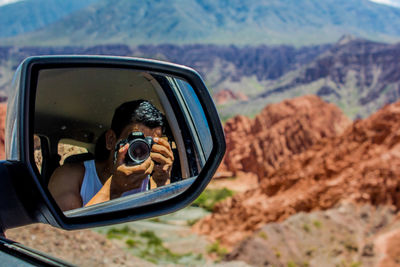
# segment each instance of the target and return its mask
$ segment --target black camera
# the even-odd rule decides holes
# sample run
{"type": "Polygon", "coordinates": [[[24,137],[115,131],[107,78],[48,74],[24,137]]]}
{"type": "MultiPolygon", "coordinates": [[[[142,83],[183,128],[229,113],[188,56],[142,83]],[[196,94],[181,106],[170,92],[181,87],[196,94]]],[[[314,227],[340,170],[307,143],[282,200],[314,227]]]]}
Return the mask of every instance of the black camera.
{"type": "Polygon", "coordinates": [[[153,141],[152,137],[145,137],[142,132],[132,132],[127,139],[119,141],[116,146],[114,159],[116,159],[118,151],[121,147],[128,143],[129,147],[125,157],[125,165],[139,165],[145,161],[150,155],[151,149],[154,142],[153,141]]]}

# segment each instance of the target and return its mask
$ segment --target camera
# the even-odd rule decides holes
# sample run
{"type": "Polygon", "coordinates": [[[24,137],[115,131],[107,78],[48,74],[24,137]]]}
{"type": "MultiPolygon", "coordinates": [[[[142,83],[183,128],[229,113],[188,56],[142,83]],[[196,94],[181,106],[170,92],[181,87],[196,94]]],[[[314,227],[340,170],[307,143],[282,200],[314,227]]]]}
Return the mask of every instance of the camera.
{"type": "Polygon", "coordinates": [[[132,132],[127,138],[127,139],[119,141],[116,146],[115,151],[114,159],[116,159],[118,151],[121,147],[128,143],[129,147],[125,157],[125,164],[130,166],[135,165],[139,165],[145,161],[150,155],[151,149],[154,142],[153,141],[152,137],[145,137],[142,132],[132,132]]]}

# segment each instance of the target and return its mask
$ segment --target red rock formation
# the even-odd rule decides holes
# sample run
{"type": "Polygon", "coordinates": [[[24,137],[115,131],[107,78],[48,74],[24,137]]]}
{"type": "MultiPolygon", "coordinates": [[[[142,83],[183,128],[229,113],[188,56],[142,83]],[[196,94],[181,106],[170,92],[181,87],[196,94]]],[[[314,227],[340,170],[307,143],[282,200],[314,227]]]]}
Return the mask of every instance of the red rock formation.
{"type": "Polygon", "coordinates": [[[335,136],[343,131],[351,123],[335,105],[326,103],[316,96],[310,95],[285,101],[267,106],[262,112],[253,119],[242,116],[237,116],[227,121],[224,128],[226,136],[227,146],[227,153],[218,172],[231,171],[236,177],[239,172],[251,172],[257,174],[259,179],[266,176],[280,166],[281,162],[294,154],[299,154],[314,144],[323,137],[328,137],[335,136]]]}
{"type": "Polygon", "coordinates": [[[339,136],[321,139],[314,146],[303,153],[288,158],[280,164],[280,168],[270,172],[262,179],[259,188],[237,195],[221,203],[215,207],[213,214],[196,224],[194,228],[197,232],[208,235],[212,238],[220,240],[224,245],[232,246],[262,226],[266,223],[284,220],[289,216],[299,212],[326,209],[330,208],[342,200],[348,200],[360,203],[383,204],[393,205],[400,209],[400,102],[386,106],[368,119],[356,121],[339,136]]]}
{"type": "Polygon", "coordinates": [[[381,267],[394,267],[399,266],[400,244],[400,230],[398,226],[397,229],[393,229],[390,231],[388,231],[380,236],[375,240],[375,246],[381,255],[380,259],[376,265],[376,266],[381,267]]]}
{"type": "Polygon", "coordinates": [[[221,105],[233,100],[244,100],[244,101],[248,100],[248,97],[244,94],[241,92],[234,92],[228,89],[225,89],[220,91],[213,96],[213,98],[217,104],[221,105]]]}

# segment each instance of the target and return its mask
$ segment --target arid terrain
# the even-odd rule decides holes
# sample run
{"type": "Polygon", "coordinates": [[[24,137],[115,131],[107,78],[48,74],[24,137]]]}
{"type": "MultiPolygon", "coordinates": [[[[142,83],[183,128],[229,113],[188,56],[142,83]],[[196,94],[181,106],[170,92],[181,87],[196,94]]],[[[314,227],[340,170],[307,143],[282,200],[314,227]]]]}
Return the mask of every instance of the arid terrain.
{"type": "Polygon", "coordinates": [[[105,238],[105,236],[94,232],[90,230],[80,230],[69,232],[46,225],[42,224],[33,224],[35,225],[26,226],[9,230],[6,233],[6,237],[17,241],[22,244],[35,249],[80,266],[155,266],[151,263],[140,259],[128,253],[112,241],[105,238]]]}
{"type": "Polygon", "coordinates": [[[351,203],[342,203],[334,208],[323,211],[316,211],[309,213],[300,212],[279,223],[270,223],[266,224],[248,238],[243,241],[231,252],[225,256],[225,261],[240,260],[255,266],[383,266],[399,266],[399,248],[400,243],[398,238],[400,222],[395,209],[389,206],[355,205],[351,203]]]}

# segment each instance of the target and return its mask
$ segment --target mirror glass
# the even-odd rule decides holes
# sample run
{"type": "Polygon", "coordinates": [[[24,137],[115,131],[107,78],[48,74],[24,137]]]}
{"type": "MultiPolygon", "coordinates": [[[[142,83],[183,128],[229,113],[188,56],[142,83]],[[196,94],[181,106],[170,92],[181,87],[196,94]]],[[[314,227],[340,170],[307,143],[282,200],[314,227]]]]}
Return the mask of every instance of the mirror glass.
{"type": "Polygon", "coordinates": [[[69,216],[76,216],[83,208],[89,213],[97,213],[126,208],[152,203],[170,198],[183,191],[194,181],[210,155],[213,146],[208,124],[198,99],[191,85],[182,78],[159,73],[131,69],[94,67],[43,69],[39,71],[37,79],[34,123],[33,156],[42,181],[61,209],[69,216]]]}

